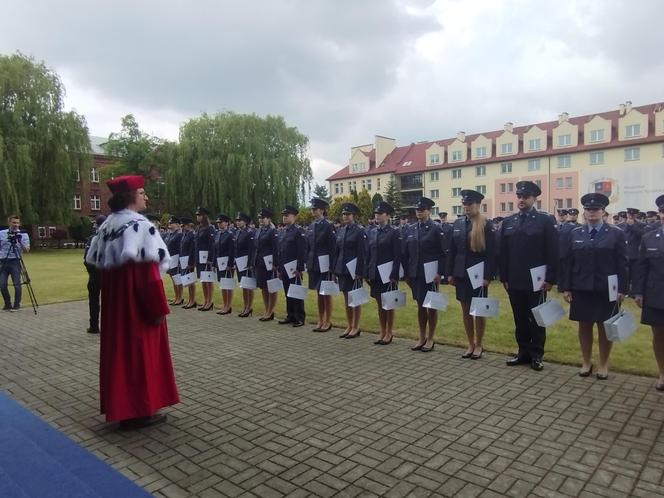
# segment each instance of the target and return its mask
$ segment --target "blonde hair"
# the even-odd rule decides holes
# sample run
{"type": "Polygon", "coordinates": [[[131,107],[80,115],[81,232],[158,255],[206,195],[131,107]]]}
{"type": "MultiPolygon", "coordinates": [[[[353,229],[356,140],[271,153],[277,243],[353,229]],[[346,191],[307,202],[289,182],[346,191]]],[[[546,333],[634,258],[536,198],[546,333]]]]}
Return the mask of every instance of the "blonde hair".
{"type": "Polygon", "coordinates": [[[469,235],[470,247],[473,252],[484,252],[486,248],[485,228],[487,220],[478,210],[478,212],[470,216],[472,223],[471,231],[469,235]]]}

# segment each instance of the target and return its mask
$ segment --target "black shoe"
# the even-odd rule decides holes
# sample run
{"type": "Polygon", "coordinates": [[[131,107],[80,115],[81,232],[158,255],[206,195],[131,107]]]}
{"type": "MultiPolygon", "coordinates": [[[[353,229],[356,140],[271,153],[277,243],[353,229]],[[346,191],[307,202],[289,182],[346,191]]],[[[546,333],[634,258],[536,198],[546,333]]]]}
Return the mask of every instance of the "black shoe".
{"type": "Polygon", "coordinates": [[[473,353],[473,351],[469,352],[466,352],[463,354],[461,356],[462,359],[468,359],[472,357],[473,353]]]}
{"type": "Polygon", "coordinates": [[[608,374],[604,374],[596,373],[596,379],[599,380],[607,380],[608,378],[608,374]]]}
{"type": "Polygon", "coordinates": [[[393,339],[393,334],[388,341],[384,340],[381,340],[377,341],[377,344],[382,345],[387,345],[391,344],[393,339]]]}
{"type": "Polygon", "coordinates": [[[581,370],[578,372],[578,376],[581,377],[588,377],[592,374],[593,366],[591,363],[590,369],[586,370],[581,370]]]}
{"type": "Polygon", "coordinates": [[[435,346],[435,343],[432,343],[431,347],[426,347],[424,344],[421,348],[420,351],[426,353],[433,351],[435,346]]]}
{"type": "Polygon", "coordinates": [[[288,317],[284,319],[278,321],[278,324],[282,324],[280,325],[286,324],[290,324],[294,322],[295,321],[288,317]]]}
{"type": "Polygon", "coordinates": [[[531,369],[537,371],[542,371],[544,367],[541,359],[533,359],[531,362],[531,369]]]}
{"type": "Polygon", "coordinates": [[[91,327],[86,330],[87,333],[94,334],[99,334],[100,332],[98,328],[93,328],[91,327]]]}
{"type": "Polygon", "coordinates": [[[21,309],[20,305],[17,305],[15,304],[12,309],[12,311],[17,311],[21,309]]]}
{"type": "Polygon", "coordinates": [[[11,311],[12,309],[11,305],[6,305],[3,307],[3,311],[11,311]]]}
{"type": "Polygon", "coordinates": [[[659,382],[655,384],[655,389],[660,392],[664,392],[664,383],[659,383],[659,382]]]}
{"type": "Polygon", "coordinates": [[[532,362],[528,358],[516,355],[506,361],[507,366],[514,366],[531,363],[532,362]]]}
{"type": "Polygon", "coordinates": [[[300,321],[294,321],[292,324],[293,327],[300,327],[304,326],[304,322],[300,321]]]}
{"type": "Polygon", "coordinates": [[[224,315],[231,314],[232,312],[232,307],[227,310],[228,311],[223,311],[221,310],[216,312],[216,314],[220,315],[224,315]]]}
{"type": "Polygon", "coordinates": [[[425,343],[422,344],[409,348],[413,351],[421,351],[425,343]]]}
{"type": "Polygon", "coordinates": [[[262,322],[270,321],[274,320],[274,313],[271,314],[271,315],[267,317],[263,317],[259,318],[259,321],[264,321],[262,322]]]}
{"type": "Polygon", "coordinates": [[[353,335],[349,334],[344,338],[346,339],[352,339],[356,338],[360,336],[361,330],[357,329],[359,330],[354,334],[353,335]]]}
{"type": "Polygon", "coordinates": [[[339,338],[345,338],[349,335],[350,331],[348,332],[346,332],[340,335],[339,334],[339,338]]]}
{"type": "Polygon", "coordinates": [[[472,361],[473,360],[477,360],[482,358],[483,354],[483,348],[481,348],[479,354],[476,354],[474,350],[471,356],[472,361]]]}
{"type": "Polygon", "coordinates": [[[155,415],[147,417],[136,418],[124,420],[120,422],[119,427],[122,430],[133,430],[155,425],[162,423],[166,421],[166,414],[157,413],[155,415]]]}

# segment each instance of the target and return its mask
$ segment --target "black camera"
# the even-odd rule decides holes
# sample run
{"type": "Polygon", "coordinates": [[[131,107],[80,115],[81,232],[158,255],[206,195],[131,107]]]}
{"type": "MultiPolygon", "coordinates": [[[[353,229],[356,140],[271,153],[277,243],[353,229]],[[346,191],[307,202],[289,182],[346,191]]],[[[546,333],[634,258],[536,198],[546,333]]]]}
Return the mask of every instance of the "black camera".
{"type": "Polygon", "coordinates": [[[8,242],[11,244],[16,244],[20,242],[23,235],[19,232],[15,232],[9,231],[8,234],[8,242]]]}

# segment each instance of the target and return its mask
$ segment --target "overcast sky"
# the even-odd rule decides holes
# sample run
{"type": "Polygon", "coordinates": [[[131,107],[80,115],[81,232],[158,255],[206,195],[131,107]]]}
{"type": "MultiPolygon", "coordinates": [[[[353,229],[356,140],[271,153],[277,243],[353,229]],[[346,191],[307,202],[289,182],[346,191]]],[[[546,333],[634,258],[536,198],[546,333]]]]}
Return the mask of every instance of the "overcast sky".
{"type": "Polygon", "coordinates": [[[605,0],[544,2],[536,0],[437,0],[285,0],[245,1],[201,0],[0,0],[3,21],[0,33],[0,53],[20,51],[43,61],[61,75],[67,90],[67,106],[85,115],[92,135],[105,136],[119,129],[121,116],[133,112],[145,132],[176,140],[180,124],[192,116],[226,110],[280,115],[310,138],[315,179],[319,182],[347,163],[351,146],[373,142],[375,134],[395,137],[399,146],[415,141],[448,138],[460,130],[470,133],[500,129],[507,120],[519,125],[555,119],[562,110],[577,115],[614,109],[628,99],[636,105],[664,101],[663,0],[605,0]]]}

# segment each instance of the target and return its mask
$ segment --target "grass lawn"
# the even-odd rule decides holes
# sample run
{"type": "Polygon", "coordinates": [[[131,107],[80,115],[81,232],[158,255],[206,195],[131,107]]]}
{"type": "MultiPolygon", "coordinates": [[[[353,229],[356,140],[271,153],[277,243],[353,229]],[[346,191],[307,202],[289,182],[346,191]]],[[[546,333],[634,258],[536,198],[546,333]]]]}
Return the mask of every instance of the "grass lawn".
{"type": "MultiPolygon", "coordinates": [[[[87,298],[87,273],[82,262],[82,250],[72,249],[40,250],[27,254],[24,258],[39,305],[87,298]]],[[[636,333],[626,341],[615,344],[611,357],[611,370],[648,375],[656,375],[657,369],[652,351],[650,327],[640,325],[636,333]]],[[[508,298],[501,285],[494,282],[489,289],[489,296],[500,298],[500,313],[497,318],[488,319],[484,345],[488,351],[511,353],[515,347],[512,316],[508,298]]],[[[579,365],[580,355],[575,322],[564,319],[547,329],[546,360],[579,365]]],[[[447,311],[440,313],[436,337],[437,342],[461,346],[466,345],[459,305],[454,298],[454,289],[448,286],[441,286],[442,291],[448,294],[450,305],[447,311]]],[[[395,320],[395,335],[415,339],[417,335],[416,307],[412,300],[406,284],[402,282],[401,287],[407,291],[408,301],[405,309],[397,310],[395,320]]],[[[361,329],[366,332],[378,330],[376,305],[374,301],[362,307],[361,329]]],[[[345,316],[342,296],[335,296],[332,321],[335,325],[345,327],[345,316]]],[[[317,315],[315,297],[312,291],[306,303],[306,311],[310,321],[317,315]]],[[[256,321],[262,310],[260,291],[256,291],[254,303],[255,316],[247,320],[256,321]]],[[[285,298],[280,294],[277,306],[277,317],[285,314],[285,298]]],[[[640,311],[631,299],[624,306],[640,319],[640,311]]],[[[241,291],[237,289],[234,296],[234,310],[241,311],[241,291]]],[[[165,287],[168,295],[172,297],[172,287],[167,276],[165,287]]],[[[24,292],[24,307],[29,306],[28,294],[24,292]]],[[[552,296],[562,300],[561,296],[553,291],[552,296]]],[[[216,302],[220,302],[221,297],[217,291],[216,302]]],[[[202,296],[202,291],[199,287],[196,296],[202,296]]],[[[595,344],[595,357],[598,351],[595,344]]]]}

